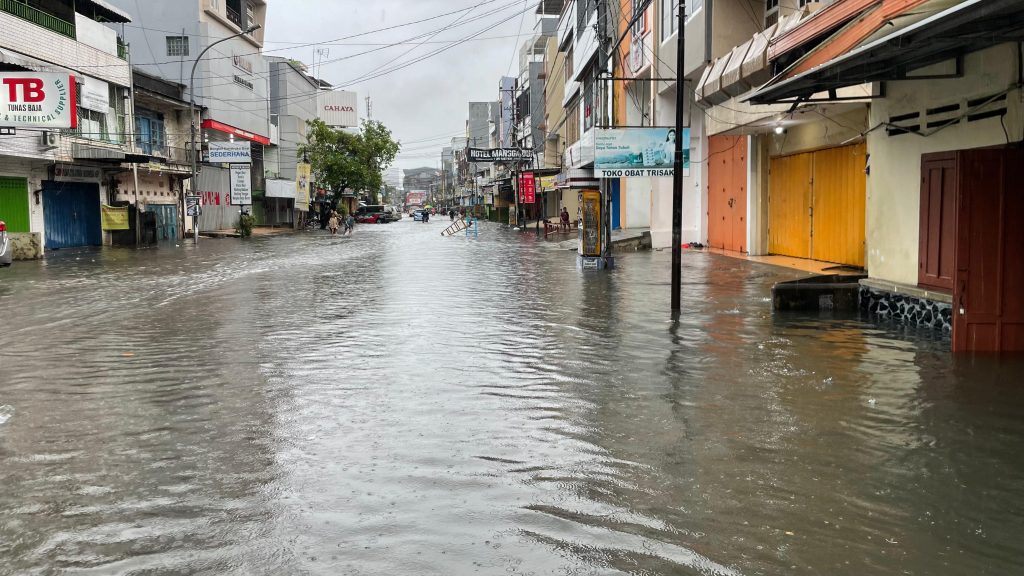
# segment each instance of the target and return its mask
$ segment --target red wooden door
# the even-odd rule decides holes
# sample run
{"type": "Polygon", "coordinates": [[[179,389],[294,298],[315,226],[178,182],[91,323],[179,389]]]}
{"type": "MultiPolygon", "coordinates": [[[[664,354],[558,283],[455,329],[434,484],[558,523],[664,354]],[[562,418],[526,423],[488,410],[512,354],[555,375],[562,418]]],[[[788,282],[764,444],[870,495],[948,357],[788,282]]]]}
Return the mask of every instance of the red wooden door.
{"type": "Polygon", "coordinates": [[[957,153],[927,154],[922,160],[922,178],[920,224],[919,267],[918,285],[944,290],[953,291],[955,260],[956,232],[957,153]]]}
{"type": "Polygon", "coordinates": [[[746,136],[712,136],[709,141],[708,243],[710,247],[739,252],[746,252],[747,167],[746,169],[747,141],[746,136]]]}
{"type": "Polygon", "coordinates": [[[978,351],[989,352],[1024,351],[1024,262],[1020,253],[1024,245],[1024,151],[1003,149],[960,151],[957,162],[958,186],[958,206],[953,340],[954,352],[978,351]]]}

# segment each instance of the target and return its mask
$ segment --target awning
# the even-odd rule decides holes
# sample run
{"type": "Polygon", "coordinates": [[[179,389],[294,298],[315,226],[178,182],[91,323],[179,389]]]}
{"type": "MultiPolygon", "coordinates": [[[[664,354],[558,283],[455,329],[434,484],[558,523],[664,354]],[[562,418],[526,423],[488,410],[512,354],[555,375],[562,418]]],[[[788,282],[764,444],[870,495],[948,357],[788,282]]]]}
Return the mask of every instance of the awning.
{"type": "Polygon", "coordinates": [[[153,156],[142,154],[129,153],[119,148],[111,148],[80,143],[73,143],[72,148],[72,157],[76,160],[121,164],[122,163],[147,163],[155,159],[153,156]]]}
{"type": "Polygon", "coordinates": [[[84,81],[84,77],[80,74],[59,66],[4,48],[0,52],[0,63],[10,64],[36,72],[42,72],[65,73],[69,75],[75,76],[77,81],[84,81]]]}
{"type": "Polygon", "coordinates": [[[201,128],[205,130],[210,130],[237,137],[264,145],[269,145],[270,141],[269,137],[257,134],[219,122],[215,120],[210,119],[202,121],[201,128]]]}
{"type": "Polygon", "coordinates": [[[875,33],[850,51],[813,69],[790,78],[780,75],[752,95],[748,100],[757,104],[770,104],[808,99],[815,94],[874,82],[913,79],[908,72],[958,57],[1003,43],[1024,41],[1024,2],[1016,0],[931,0],[909,14],[883,23],[875,33]]]}
{"type": "Polygon", "coordinates": [[[122,23],[128,23],[132,22],[131,16],[126,12],[104,0],[78,0],[77,8],[93,7],[98,13],[111,22],[122,23]]]}

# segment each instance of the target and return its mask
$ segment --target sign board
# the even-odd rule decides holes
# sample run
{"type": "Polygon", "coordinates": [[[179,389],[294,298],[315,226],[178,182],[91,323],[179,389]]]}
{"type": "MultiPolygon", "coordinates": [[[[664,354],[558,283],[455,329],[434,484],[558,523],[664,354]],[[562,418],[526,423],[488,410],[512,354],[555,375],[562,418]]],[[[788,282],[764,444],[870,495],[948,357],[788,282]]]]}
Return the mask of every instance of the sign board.
{"type": "Polygon", "coordinates": [[[127,206],[121,207],[115,207],[107,205],[101,205],[101,229],[105,231],[121,231],[130,229],[129,216],[129,210],[127,206]]]}
{"type": "Polygon", "coordinates": [[[66,129],[78,127],[76,104],[76,85],[74,76],[67,74],[28,72],[0,72],[0,126],[10,127],[66,129]]]}
{"type": "Polygon", "coordinates": [[[209,142],[208,161],[213,164],[248,164],[252,163],[251,145],[247,140],[242,142],[209,142]]]}
{"type": "Polygon", "coordinates": [[[311,164],[307,163],[299,163],[297,166],[296,191],[295,196],[295,209],[302,211],[308,211],[310,203],[311,169],[311,164]]]}
{"type": "Polygon", "coordinates": [[[321,91],[317,96],[318,110],[318,117],[327,125],[333,127],[358,127],[359,123],[357,94],[352,91],[321,91]]]}
{"type": "Polygon", "coordinates": [[[548,192],[556,190],[556,184],[557,176],[546,176],[538,178],[538,185],[541,191],[548,192]]]}
{"type": "Polygon", "coordinates": [[[186,215],[190,217],[198,216],[201,214],[200,201],[200,196],[190,195],[185,197],[186,207],[186,215]]]}
{"type": "Polygon", "coordinates": [[[528,204],[532,204],[536,202],[536,180],[534,174],[531,172],[520,173],[518,179],[519,199],[520,203],[528,204]]]}
{"type": "Polygon", "coordinates": [[[59,182],[95,183],[100,181],[102,176],[102,169],[97,167],[89,167],[58,163],[52,166],[52,181],[59,182]]]}
{"type": "Polygon", "coordinates": [[[230,196],[231,204],[243,206],[252,204],[251,165],[232,165],[230,169],[230,196]]]}
{"type": "Polygon", "coordinates": [[[585,257],[593,257],[600,256],[602,247],[601,196],[600,192],[595,190],[586,190],[579,193],[579,218],[581,223],[579,241],[580,241],[579,254],[585,257]]]}
{"type": "Polygon", "coordinates": [[[95,111],[104,114],[108,114],[111,107],[109,88],[109,83],[85,75],[82,87],[81,102],[81,106],[86,109],[95,111]]]}
{"type": "Polygon", "coordinates": [[[290,200],[294,200],[296,195],[296,183],[290,180],[268,179],[266,182],[266,198],[278,198],[290,200]]]}
{"type": "Polygon", "coordinates": [[[528,161],[532,159],[533,155],[532,151],[523,149],[513,148],[499,148],[491,149],[469,148],[467,151],[467,161],[475,163],[510,162],[519,161],[528,161]]]}
{"type": "MultiPolygon", "coordinates": [[[[595,136],[595,175],[601,178],[674,177],[674,166],[676,139],[675,128],[623,128],[621,129],[597,129],[595,136]]],[[[683,156],[684,176],[689,170],[690,135],[689,129],[685,129],[683,135],[683,156]]]]}

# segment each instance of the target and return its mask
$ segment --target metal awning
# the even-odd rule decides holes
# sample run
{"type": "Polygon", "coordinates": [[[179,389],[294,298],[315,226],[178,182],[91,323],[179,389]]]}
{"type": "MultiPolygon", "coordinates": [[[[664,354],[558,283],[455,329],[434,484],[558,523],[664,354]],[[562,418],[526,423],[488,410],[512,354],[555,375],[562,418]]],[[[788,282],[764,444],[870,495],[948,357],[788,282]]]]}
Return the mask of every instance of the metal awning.
{"type": "Polygon", "coordinates": [[[114,148],[92,145],[81,143],[73,143],[72,148],[72,157],[77,161],[88,161],[104,163],[146,163],[156,159],[153,156],[131,152],[127,152],[120,148],[114,148]]]}
{"type": "Polygon", "coordinates": [[[89,6],[95,8],[98,13],[111,22],[122,23],[128,23],[132,22],[132,17],[126,12],[104,0],[78,0],[77,6],[81,8],[89,6]]]}
{"type": "Polygon", "coordinates": [[[80,74],[65,68],[4,48],[0,51],[0,63],[10,64],[36,72],[42,72],[65,73],[71,76],[75,76],[77,80],[82,81],[84,77],[80,74]]]}
{"type": "Polygon", "coordinates": [[[887,22],[870,37],[848,52],[822,65],[791,78],[785,78],[785,72],[752,94],[747,100],[757,104],[791,103],[810,98],[813,94],[833,92],[841,88],[882,81],[914,79],[908,72],[955,58],[1003,43],[1024,41],[1024,3],[1019,0],[965,0],[950,6],[952,0],[934,0],[921,6],[907,17],[887,22]]]}

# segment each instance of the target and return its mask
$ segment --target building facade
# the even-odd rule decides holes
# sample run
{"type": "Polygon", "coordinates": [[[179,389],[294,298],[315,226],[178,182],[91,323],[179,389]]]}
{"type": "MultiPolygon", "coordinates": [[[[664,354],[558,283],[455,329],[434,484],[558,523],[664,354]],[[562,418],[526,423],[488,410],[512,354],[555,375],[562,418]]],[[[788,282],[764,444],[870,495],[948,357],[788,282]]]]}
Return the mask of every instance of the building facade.
{"type": "MultiPolygon", "coordinates": [[[[61,110],[74,110],[76,128],[18,127],[20,121],[5,110],[0,128],[6,128],[0,136],[0,218],[6,221],[14,242],[16,258],[39,258],[47,251],[110,243],[110,237],[101,227],[101,205],[114,202],[119,194],[126,162],[148,161],[150,157],[136,154],[132,140],[131,97],[132,74],[123,38],[112,27],[132,21],[127,14],[100,1],[51,1],[40,7],[8,3],[0,4],[0,77],[15,83],[28,80],[33,73],[63,76],[61,98],[68,99],[75,93],[76,102],[62,102],[61,110]]],[[[5,84],[5,90],[16,86],[5,84]]]]}
{"type": "MultiPolygon", "coordinates": [[[[215,45],[195,66],[194,84],[190,87],[190,94],[202,108],[197,140],[201,147],[213,142],[251,142],[251,174],[254,204],[252,210],[259,220],[265,212],[266,174],[264,168],[264,148],[271,144],[269,64],[262,56],[267,6],[265,0],[194,0],[171,3],[110,0],[114,4],[135,15],[140,26],[125,29],[125,37],[133,47],[132,63],[151,75],[188,85],[195,60],[213,43],[257,26],[261,28],[215,45]]],[[[203,211],[199,223],[200,230],[216,230],[235,227],[242,207],[229,204],[229,171],[226,166],[204,165],[190,191],[202,197],[203,211]]]]}

